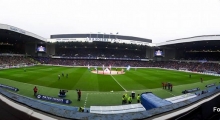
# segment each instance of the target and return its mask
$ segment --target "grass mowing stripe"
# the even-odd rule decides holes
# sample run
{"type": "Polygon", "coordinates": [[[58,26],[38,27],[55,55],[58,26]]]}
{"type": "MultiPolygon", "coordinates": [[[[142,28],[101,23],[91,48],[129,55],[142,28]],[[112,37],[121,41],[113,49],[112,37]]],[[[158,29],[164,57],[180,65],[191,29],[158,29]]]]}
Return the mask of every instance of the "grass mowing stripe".
{"type": "Polygon", "coordinates": [[[123,88],[127,93],[127,90],[115,79],[111,74],[111,77],[123,88]]]}
{"type": "Polygon", "coordinates": [[[166,98],[173,97],[173,95],[181,95],[183,90],[190,89],[198,87],[205,90],[205,85],[215,83],[219,83],[220,79],[219,77],[203,75],[201,74],[192,74],[192,78],[188,78],[190,73],[172,71],[157,69],[138,69],[137,71],[131,70],[122,75],[113,76],[94,74],[87,70],[87,68],[73,68],[45,66],[38,66],[34,67],[26,68],[27,72],[24,72],[23,68],[17,69],[0,70],[0,83],[19,88],[18,94],[19,94],[33,98],[35,98],[33,95],[33,90],[34,84],[38,87],[40,94],[46,95],[54,97],[58,97],[59,88],[64,88],[69,91],[67,94],[66,99],[69,99],[73,101],[70,105],[73,106],[84,106],[88,107],[91,105],[96,106],[105,105],[120,105],[122,96],[125,92],[122,87],[117,83],[120,83],[126,90],[129,95],[132,89],[136,94],[140,94],[144,92],[151,92],[161,98],[166,98]],[[161,82],[171,82],[174,86],[172,92],[166,91],[166,92],[162,89],[161,82]],[[77,94],[75,90],[76,87],[82,89],[82,97],[81,101],[77,101],[77,94]],[[69,73],[69,78],[62,77],[61,81],[57,81],[57,75],[63,73],[69,73]],[[200,82],[200,78],[204,79],[203,83],[200,82]],[[114,90],[114,93],[109,91],[114,90]],[[115,80],[112,78],[114,76],[115,80]],[[86,99],[86,104],[84,103],[86,99]]]}
{"type": "MultiPolygon", "coordinates": [[[[125,75],[117,75],[113,77],[117,80],[118,80],[123,87],[126,88],[127,91],[131,91],[139,89],[142,90],[140,89],[145,89],[149,88],[147,87],[142,84],[141,84],[135,80],[135,78],[132,79],[132,78],[124,74],[125,75]]],[[[136,79],[138,79],[137,77],[136,79]]]]}
{"type": "Polygon", "coordinates": [[[78,77],[78,80],[74,87],[74,89],[78,88],[77,89],[81,88],[80,89],[88,91],[88,90],[93,91],[91,90],[96,91],[100,91],[99,86],[99,80],[97,76],[99,76],[99,75],[92,73],[87,69],[82,69],[85,71],[82,71],[83,73],[79,79],[78,77]],[[86,90],[85,88],[86,85],[86,90]]]}

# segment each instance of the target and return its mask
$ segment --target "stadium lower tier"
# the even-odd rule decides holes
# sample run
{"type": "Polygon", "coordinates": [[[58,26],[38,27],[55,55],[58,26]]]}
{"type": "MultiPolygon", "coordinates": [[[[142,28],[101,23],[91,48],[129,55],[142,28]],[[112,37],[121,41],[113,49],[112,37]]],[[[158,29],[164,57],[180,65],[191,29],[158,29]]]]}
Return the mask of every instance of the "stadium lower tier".
{"type": "Polygon", "coordinates": [[[54,59],[47,57],[40,57],[32,59],[33,58],[18,56],[0,56],[0,67],[15,66],[20,64],[24,64],[28,65],[37,63],[46,64],[62,65],[75,66],[104,66],[102,65],[106,66],[119,67],[125,67],[129,66],[134,67],[157,67],[173,69],[181,70],[185,70],[201,72],[214,73],[220,73],[220,64],[218,63],[211,63],[207,62],[203,63],[199,62],[189,62],[169,61],[162,61],[158,62],[154,61],[142,61],[116,60],[83,60],[63,59],[54,59]]]}
{"type": "Polygon", "coordinates": [[[61,65],[80,66],[104,66],[102,65],[108,66],[110,65],[116,67],[125,67],[129,66],[134,67],[157,67],[173,69],[178,69],[193,71],[202,72],[219,73],[220,73],[220,64],[216,63],[211,63],[205,62],[207,63],[195,62],[187,62],[169,61],[162,61],[158,62],[154,61],[135,61],[117,60],[81,60],[63,59],[62,59],[42,58],[44,57],[40,58],[35,58],[35,60],[36,60],[43,64],[48,64],[61,65]]]}

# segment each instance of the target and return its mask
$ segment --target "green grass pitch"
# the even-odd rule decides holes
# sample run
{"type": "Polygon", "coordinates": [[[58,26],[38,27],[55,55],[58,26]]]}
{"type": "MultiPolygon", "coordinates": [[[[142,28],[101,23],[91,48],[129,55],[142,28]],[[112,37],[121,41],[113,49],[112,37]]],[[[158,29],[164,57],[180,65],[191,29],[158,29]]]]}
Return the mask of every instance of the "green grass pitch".
{"type": "MultiPolygon", "coordinates": [[[[219,83],[220,77],[191,73],[169,70],[160,69],[152,68],[139,68],[136,70],[132,68],[123,75],[103,75],[91,73],[87,68],[68,67],[48,66],[36,66],[32,67],[27,67],[25,73],[24,68],[6,69],[0,71],[0,84],[4,84],[16,87],[20,89],[18,94],[34,98],[33,93],[33,87],[36,85],[38,88],[40,94],[57,97],[59,89],[66,89],[70,91],[67,94],[66,99],[69,99],[73,101],[71,105],[74,106],[83,106],[88,107],[92,105],[120,105],[122,95],[127,92],[129,95],[133,90],[136,94],[140,94],[144,92],[152,92],[156,95],[162,98],[166,98],[175,96],[180,95],[183,90],[188,89],[199,87],[202,89],[205,89],[205,85],[213,83],[219,83]],[[162,89],[161,82],[169,82],[173,84],[173,91],[171,92],[167,90],[162,89]],[[77,96],[76,89],[82,90],[82,100],[77,102],[77,96]],[[68,78],[62,77],[62,73],[67,74],[68,72],[68,78]],[[58,80],[58,74],[61,74],[61,78],[62,79],[58,80]],[[200,78],[203,78],[204,82],[202,83],[200,82],[200,78]],[[189,78],[189,74],[191,74],[193,78],[189,78]]],[[[136,103],[136,100],[133,100],[133,103],[136,103]]],[[[113,70],[116,68],[112,68],[113,70]]]]}

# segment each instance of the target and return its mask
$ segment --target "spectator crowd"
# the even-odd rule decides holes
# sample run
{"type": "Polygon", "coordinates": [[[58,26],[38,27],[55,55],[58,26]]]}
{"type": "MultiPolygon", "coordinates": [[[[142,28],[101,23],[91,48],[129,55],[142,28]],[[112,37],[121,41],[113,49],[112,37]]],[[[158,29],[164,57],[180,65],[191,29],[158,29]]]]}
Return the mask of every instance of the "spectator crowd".
{"type": "Polygon", "coordinates": [[[178,69],[183,69],[191,71],[204,72],[210,71],[218,73],[220,73],[220,64],[218,63],[212,63],[204,62],[206,63],[196,62],[189,62],[171,61],[142,61],[116,60],[84,60],[62,59],[44,58],[36,58],[40,63],[45,64],[61,65],[76,66],[100,66],[104,65],[107,66],[111,65],[113,67],[126,67],[129,65],[132,67],[157,67],[164,68],[175,69],[180,70],[178,69]]]}
{"type": "Polygon", "coordinates": [[[35,62],[30,59],[32,58],[21,56],[0,56],[0,65],[15,66],[20,64],[24,64],[29,65],[34,63],[35,62]]]}
{"type": "Polygon", "coordinates": [[[96,59],[90,60],[80,59],[82,60],[70,59],[55,59],[48,57],[41,57],[35,58],[34,57],[35,61],[32,59],[28,57],[22,56],[0,56],[0,65],[17,66],[15,65],[21,64],[25,64],[27,65],[34,64],[36,60],[37,61],[43,64],[63,65],[74,66],[100,66],[104,65],[107,66],[111,65],[113,67],[126,67],[129,65],[132,67],[156,67],[174,69],[180,70],[182,69],[191,71],[204,72],[213,72],[220,73],[220,65],[219,63],[215,63],[203,62],[205,63],[199,62],[190,62],[170,61],[150,61],[124,60],[100,60],[96,59]]]}
{"type": "Polygon", "coordinates": [[[56,52],[55,56],[72,57],[99,57],[116,58],[145,58],[145,53],[144,51],[130,50],[121,50],[113,49],[109,50],[103,49],[92,49],[86,48],[88,49],[77,48],[79,49],[58,49],[56,52]]]}

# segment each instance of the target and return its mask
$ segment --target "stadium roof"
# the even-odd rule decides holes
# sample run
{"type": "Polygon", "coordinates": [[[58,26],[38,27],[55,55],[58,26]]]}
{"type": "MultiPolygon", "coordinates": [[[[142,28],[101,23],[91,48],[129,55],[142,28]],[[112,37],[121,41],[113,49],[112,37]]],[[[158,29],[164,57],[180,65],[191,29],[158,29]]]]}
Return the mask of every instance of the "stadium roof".
{"type": "Polygon", "coordinates": [[[51,39],[48,39],[48,42],[91,42],[98,41],[103,42],[120,43],[131,44],[144,45],[151,46],[155,46],[152,42],[152,40],[150,39],[136,37],[130,36],[126,36],[115,34],[102,34],[96,33],[98,34],[94,34],[90,33],[92,34],[65,34],[51,35],[51,39]]]}
{"type": "Polygon", "coordinates": [[[219,41],[220,43],[220,35],[205,35],[201,36],[197,36],[185,38],[176,39],[167,41],[166,42],[158,43],[155,45],[159,47],[162,46],[164,46],[178,44],[183,43],[198,42],[208,41],[212,42],[210,41],[216,41],[214,42],[219,41]]]}
{"type": "Polygon", "coordinates": [[[117,39],[115,38],[119,39],[128,40],[132,40],[136,41],[145,42],[152,43],[152,41],[153,40],[144,38],[129,36],[125,36],[116,34],[112,35],[114,34],[61,34],[57,35],[51,35],[51,39],[62,38],[91,38],[89,37],[94,38],[107,38],[112,39],[110,38],[117,39]]]}
{"type": "MultiPolygon", "coordinates": [[[[32,37],[39,40],[46,42],[47,39],[35,34],[22,29],[12,26],[4,24],[0,24],[0,30],[4,31],[2,30],[10,31],[25,35],[26,36],[32,37]]],[[[2,32],[1,35],[2,37],[2,32]]]]}
{"type": "Polygon", "coordinates": [[[203,47],[210,46],[219,47],[218,45],[220,41],[220,35],[206,35],[190,37],[177,39],[171,40],[165,42],[154,44],[153,44],[151,39],[142,38],[130,36],[126,36],[115,34],[63,34],[51,35],[51,39],[47,39],[30,32],[27,31],[16,27],[4,24],[0,24],[0,32],[1,38],[0,40],[4,42],[4,41],[15,40],[20,40],[24,42],[40,41],[45,42],[63,42],[72,41],[91,42],[95,41],[108,42],[122,43],[129,44],[146,45],[152,47],[156,46],[157,47],[162,47],[166,46],[167,47],[171,46],[175,46],[179,48],[192,46],[189,48],[198,47],[203,47]],[[194,44],[198,44],[195,47],[194,44]],[[7,34],[12,34],[10,35],[7,34]]]}

